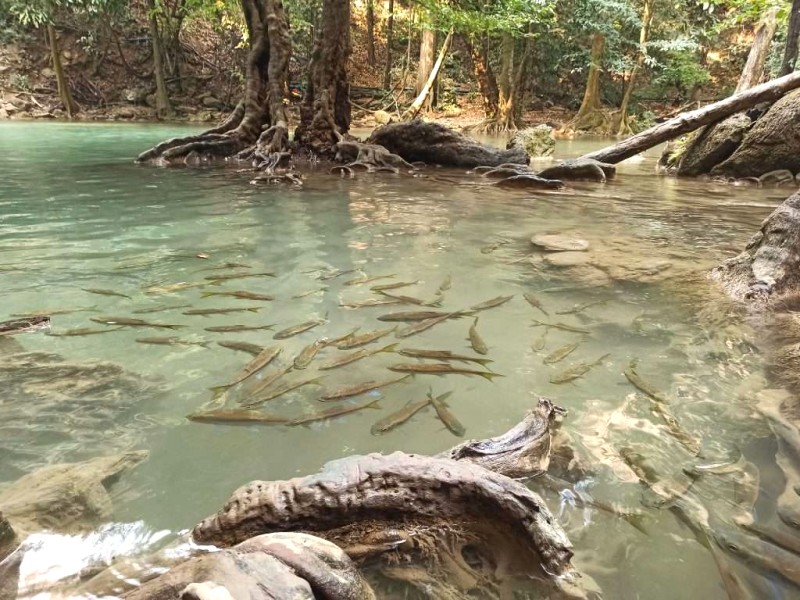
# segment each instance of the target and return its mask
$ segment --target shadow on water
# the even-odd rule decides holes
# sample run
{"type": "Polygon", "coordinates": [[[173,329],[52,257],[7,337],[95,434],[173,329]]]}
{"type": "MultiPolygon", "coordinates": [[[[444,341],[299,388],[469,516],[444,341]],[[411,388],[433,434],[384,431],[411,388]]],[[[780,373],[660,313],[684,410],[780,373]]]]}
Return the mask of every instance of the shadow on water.
{"type": "MultiPolygon", "coordinates": [[[[703,273],[742,247],[761,221],[787,194],[785,190],[744,188],[656,177],[654,153],[620,165],[618,179],[602,185],[576,183],[559,192],[500,191],[478,176],[432,167],[415,176],[378,174],[339,179],[319,170],[309,173],[302,189],[250,186],[248,176],[231,169],[159,169],[133,165],[131,158],[148,145],[185,130],[155,126],[23,124],[0,126],[0,149],[8,158],[0,167],[0,274],[5,288],[0,320],[31,311],[86,310],[53,316],[53,332],[104,326],[90,320],[99,316],[134,317],[182,327],[175,332],[128,327],[103,335],[22,335],[0,349],[5,358],[0,374],[10,402],[0,403],[4,431],[0,445],[0,479],[9,481],[40,465],[137,447],[149,448],[151,459],[126,477],[130,490],[116,505],[115,518],[122,522],[144,521],[154,530],[187,528],[220,506],[234,488],[251,479],[280,479],[311,472],[332,458],[376,451],[438,452],[458,442],[429,409],[382,437],[369,433],[373,422],[428,392],[453,392],[449,406],[474,439],[507,430],[543,394],[570,410],[564,426],[589,477],[571,482],[577,491],[541,491],[575,543],[576,565],[597,580],[608,598],[727,597],[714,557],[672,511],[672,500],[647,504],[648,491],[622,456],[625,448],[645,456],[665,481],[679,476],[682,467],[725,461],[738,453],[762,470],[761,497],[781,493],[769,428],[753,414],[756,393],[766,386],[758,345],[741,317],[710,292],[703,273]],[[499,295],[515,295],[506,305],[479,313],[478,326],[498,378],[422,375],[370,392],[380,406],[304,427],[204,425],[185,420],[212,398],[208,388],[228,381],[250,358],[215,344],[226,339],[268,347],[275,331],[316,318],[326,323],[285,341],[276,365],[285,366],[313,340],[386,327],[377,316],[415,306],[342,308],[377,297],[369,286],[392,281],[420,281],[392,292],[431,300],[448,277],[440,310],[459,310],[499,295]],[[622,374],[633,359],[639,374],[669,398],[673,416],[701,446],[701,457],[692,456],[622,374]],[[643,507],[647,514],[646,534],[608,513],[569,502],[579,490],[611,504],[643,507]],[[556,233],[589,241],[589,250],[555,258],[530,244],[532,235],[556,233]],[[87,365],[108,374],[107,387],[86,393],[53,385],[60,372],[89,372],[87,365]],[[272,302],[256,302],[205,293],[240,290],[273,296],[272,302]],[[190,309],[260,307],[259,311],[201,316],[183,314],[190,309]],[[276,275],[212,283],[209,275],[249,271],[276,275]],[[570,382],[556,383],[564,372],[609,353],[570,382]],[[187,344],[139,343],[136,339],[174,335],[187,344]],[[344,284],[361,276],[388,276],[365,286],[344,284]],[[275,328],[224,333],[207,330],[234,326],[275,328]],[[522,298],[532,292],[551,316],[547,317],[522,298]],[[577,344],[564,360],[552,361],[554,351],[577,344]],[[336,278],[319,279],[335,269],[354,271],[336,278]],[[574,329],[536,327],[535,319],[574,329]],[[213,270],[231,261],[250,268],[213,270]]],[[[341,369],[318,371],[316,366],[336,355],[327,348],[297,380],[322,376],[321,386],[307,385],[269,403],[264,410],[291,418],[317,410],[320,391],[396,376],[385,367],[410,360],[387,351],[341,369]]],[[[418,336],[398,341],[387,336],[376,343],[471,353],[467,332],[474,319],[452,319],[418,336]]],[[[742,485],[736,474],[706,474],[692,489],[728,521],[749,507],[732,502],[742,485]]],[[[769,597],[789,597],[789,586],[732,561],[730,568],[769,597]]],[[[572,142],[559,144],[559,156],[575,156],[604,144],[572,142]]],[[[758,499],[758,520],[774,521],[774,504],[758,499]]],[[[247,385],[231,390],[234,401],[247,385]]]]}

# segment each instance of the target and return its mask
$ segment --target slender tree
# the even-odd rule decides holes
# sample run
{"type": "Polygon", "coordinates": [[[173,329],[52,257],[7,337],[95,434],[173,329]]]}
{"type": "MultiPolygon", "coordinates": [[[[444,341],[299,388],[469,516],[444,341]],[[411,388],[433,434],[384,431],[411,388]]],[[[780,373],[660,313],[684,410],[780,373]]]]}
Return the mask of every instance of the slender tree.
{"type": "Polygon", "coordinates": [[[798,56],[798,41],[800,38],[800,0],[793,0],[786,39],[785,49],[779,76],[786,75],[794,71],[798,56]]]}
{"type": "Polygon", "coordinates": [[[615,133],[620,136],[626,135],[632,132],[628,119],[628,110],[631,99],[638,75],[644,65],[647,58],[647,45],[650,39],[650,33],[654,14],[655,0],[644,0],[643,2],[638,55],[635,63],[630,73],[619,109],[615,126],[615,133]]]}
{"type": "Polygon", "coordinates": [[[158,117],[170,117],[174,114],[167,90],[163,54],[162,37],[158,24],[156,0],[148,0],[148,20],[153,53],[153,71],[156,84],[156,108],[158,117]]]}
{"type": "Polygon", "coordinates": [[[386,57],[383,80],[383,88],[388,91],[391,87],[392,48],[394,29],[394,0],[389,0],[388,7],[388,13],[386,33],[386,57]]]}

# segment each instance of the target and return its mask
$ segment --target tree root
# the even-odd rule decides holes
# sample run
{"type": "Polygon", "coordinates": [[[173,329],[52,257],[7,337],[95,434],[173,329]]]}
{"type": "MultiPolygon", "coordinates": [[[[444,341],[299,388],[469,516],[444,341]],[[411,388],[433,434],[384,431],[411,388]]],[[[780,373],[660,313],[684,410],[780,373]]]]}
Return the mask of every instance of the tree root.
{"type": "Polygon", "coordinates": [[[347,167],[363,166],[370,172],[385,170],[399,174],[400,168],[415,170],[414,166],[398,155],[390,152],[382,146],[375,144],[368,144],[342,139],[335,146],[336,153],[335,159],[340,161],[351,160],[347,167]]]}
{"type": "Polygon", "coordinates": [[[518,174],[497,181],[494,185],[502,187],[533,189],[560,189],[564,187],[563,181],[553,179],[546,179],[533,174],[518,174]]]}

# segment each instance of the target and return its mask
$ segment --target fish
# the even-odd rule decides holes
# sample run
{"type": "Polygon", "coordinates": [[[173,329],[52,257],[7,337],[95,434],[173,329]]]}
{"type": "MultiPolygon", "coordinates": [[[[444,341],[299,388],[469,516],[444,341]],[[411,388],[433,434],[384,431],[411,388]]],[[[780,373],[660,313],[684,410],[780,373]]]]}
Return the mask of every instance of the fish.
{"type": "Polygon", "coordinates": [[[51,332],[47,335],[58,337],[65,337],[82,336],[112,332],[122,329],[122,327],[118,327],[114,328],[80,328],[67,330],[60,332],[51,332]]]}
{"type": "Polygon", "coordinates": [[[424,358],[440,360],[453,360],[461,362],[474,362],[484,366],[494,360],[457,354],[447,350],[404,349],[401,349],[399,353],[400,355],[416,358],[424,358]]]}
{"type": "Polygon", "coordinates": [[[549,316],[549,314],[543,307],[541,303],[535,295],[529,292],[523,294],[524,299],[533,307],[541,311],[545,316],[549,316]]]}
{"type": "Polygon", "coordinates": [[[446,313],[435,311],[410,311],[408,312],[399,312],[382,315],[377,318],[380,321],[388,322],[399,321],[421,321],[446,316],[448,317],[457,315],[468,314],[462,311],[446,313]]]}
{"type": "Polygon", "coordinates": [[[430,397],[415,403],[409,402],[402,408],[379,420],[372,426],[370,431],[374,435],[384,434],[406,422],[417,413],[431,404],[430,397]]]}
{"type": "Polygon", "coordinates": [[[483,254],[489,254],[493,252],[500,247],[504,245],[510,244],[512,242],[509,240],[499,240],[497,241],[482,247],[480,252],[483,254]]]}
{"type": "Polygon", "coordinates": [[[293,370],[295,365],[290,364],[282,368],[277,369],[259,381],[257,385],[247,392],[247,395],[238,402],[244,405],[257,405],[261,403],[258,398],[258,394],[269,387],[279,379],[293,370]]]}
{"type": "Polygon", "coordinates": [[[800,538],[795,534],[788,534],[780,530],[768,527],[762,524],[742,519],[735,519],[736,523],[744,530],[755,535],[762,540],[771,543],[800,556],[800,538]]]}
{"type": "Polygon", "coordinates": [[[358,395],[397,383],[409,378],[412,375],[408,374],[399,378],[380,382],[370,381],[346,387],[330,392],[326,393],[320,397],[320,401],[327,401],[338,400],[358,395]]]}
{"type": "Polygon", "coordinates": [[[131,296],[118,292],[109,289],[87,288],[82,288],[81,287],[82,291],[88,292],[93,294],[109,296],[124,297],[122,298],[132,299],[131,296]]]}
{"type": "Polygon", "coordinates": [[[549,382],[555,384],[560,384],[570,382],[581,377],[594,367],[602,363],[611,353],[606,353],[595,361],[591,362],[581,362],[560,373],[551,376],[549,382]]]}
{"type": "Polygon", "coordinates": [[[223,275],[210,275],[203,278],[216,284],[223,281],[227,281],[252,277],[274,277],[277,275],[273,272],[262,272],[252,273],[249,272],[245,273],[235,273],[223,275]]]}
{"type": "Polygon", "coordinates": [[[366,275],[362,277],[350,280],[344,282],[343,285],[347,286],[351,286],[360,285],[383,279],[392,278],[396,276],[396,274],[391,274],[387,275],[383,275],[375,276],[370,277],[366,275]]]}
{"type": "Polygon", "coordinates": [[[471,306],[469,310],[475,312],[492,308],[499,306],[513,299],[514,295],[510,295],[508,296],[499,296],[488,300],[473,306],[471,306]]]}
{"type": "Polygon", "coordinates": [[[504,376],[493,372],[464,369],[455,367],[448,363],[411,363],[394,365],[387,367],[392,371],[416,374],[425,374],[444,375],[449,374],[478,375],[490,381],[495,377],[502,377],[504,376]]]}
{"type": "Polygon", "coordinates": [[[91,317],[91,321],[104,324],[125,326],[132,327],[164,328],[173,330],[186,327],[185,325],[169,324],[155,323],[136,318],[105,316],[98,317],[91,317]]]}
{"type": "Polygon", "coordinates": [[[251,408],[284,395],[299,388],[309,385],[320,385],[320,383],[324,378],[324,376],[295,382],[289,383],[281,387],[270,390],[268,390],[269,393],[265,396],[261,396],[254,400],[242,405],[246,408],[251,408]]]}
{"type": "Polygon", "coordinates": [[[370,287],[370,289],[377,292],[386,291],[400,288],[415,285],[421,282],[418,280],[413,281],[404,281],[386,284],[382,284],[370,287]]]}
{"type": "Polygon", "coordinates": [[[75,309],[38,310],[21,313],[14,313],[9,316],[19,318],[48,317],[71,314],[81,312],[97,312],[96,307],[91,308],[75,309]]]}
{"type": "Polygon", "coordinates": [[[238,341],[222,341],[216,342],[219,346],[230,349],[245,352],[255,356],[261,353],[264,349],[264,347],[246,342],[238,341]]]}
{"type": "Polygon", "coordinates": [[[322,273],[316,278],[321,281],[325,281],[336,278],[343,275],[353,273],[359,270],[354,268],[345,270],[335,269],[326,273],[322,273]]]}
{"type": "Polygon", "coordinates": [[[51,323],[50,316],[46,315],[40,315],[26,318],[0,322],[0,336],[11,335],[22,333],[37,331],[50,328],[51,323]]]}
{"type": "Polygon", "coordinates": [[[387,352],[393,352],[397,346],[395,342],[394,344],[390,344],[378,349],[363,349],[356,352],[346,354],[327,363],[319,366],[319,370],[328,370],[349,364],[378,353],[387,352]]]}
{"type": "Polygon", "coordinates": [[[363,301],[351,303],[343,303],[338,306],[349,309],[355,309],[369,307],[391,305],[402,304],[402,301],[391,299],[373,299],[375,298],[363,301]]]}
{"type": "Polygon", "coordinates": [[[397,328],[396,325],[395,327],[368,332],[357,336],[351,336],[341,341],[336,347],[341,350],[346,350],[351,349],[371,343],[381,338],[394,332],[397,328]]]}
{"type": "Polygon", "coordinates": [[[272,324],[270,325],[257,326],[241,325],[235,325],[217,326],[205,328],[204,330],[210,332],[221,332],[225,333],[230,332],[239,332],[263,330],[272,330],[276,324],[272,324]]]}
{"type": "Polygon", "coordinates": [[[292,299],[299,299],[318,293],[326,291],[329,288],[326,286],[322,286],[324,287],[314,289],[292,296],[292,299]]]}
{"type": "Polygon", "coordinates": [[[405,338],[419,333],[460,314],[460,310],[452,313],[446,313],[440,316],[423,320],[399,330],[395,334],[397,338],[405,338]]]}
{"type": "Polygon", "coordinates": [[[425,302],[424,300],[419,298],[403,295],[398,295],[392,294],[386,291],[379,291],[378,293],[386,297],[396,301],[403,304],[423,305],[425,302]]]}
{"type": "Polygon", "coordinates": [[[468,338],[474,351],[483,355],[488,354],[488,347],[478,333],[477,328],[478,319],[477,316],[469,330],[468,338]]]}
{"type": "Polygon", "coordinates": [[[224,296],[257,301],[271,301],[275,299],[272,295],[261,294],[245,291],[229,291],[215,292],[202,292],[200,297],[224,296]]]}
{"type": "Polygon", "coordinates": [[[452,276],[448,274],[439,286],[438,291],[442,292],[446,291],[450,289],[452,285],[452,276]]]}
{"type": "Polygon", "coordinates": [[[315,411],[298,417],[288,422],[290,426],[304,425],[313,422],[334,418],[348,414],[367,408],[378,408],[378,402],[382,399],[380,398],[371,399],[361,403],[333,406],[332,408],[319,411],[315,411]]]}
{"type": "Polygon", "coordinates": [[[659,415],[666,425],[669,434],[694,455],[698,455],[700,451],[700,442],[683,429],[677,420],[671,413],[668,408],[666,403],[655,401],[650,403],[652,411],[659,415]]]}
{"type": "Polygon", "coordinates": [[[178,283],[161,286],[157,285],[148,287],[143,290],[145,294],[150,295],[170,294],[187,289],[202,287],[204,287],[209,284],[205,282],[180,282],[178,283]]]}
{"type": "Polygon", "coordinates": [[[547,336],[549,329],[545,328],[544,333],[532,343],[532,349],[537,352],[538,352],[544,349],[546,342],[547,336]]]}
{"type": "Polygon", "coordinates": [[[285,339],[305,332],[318,326],[326,323],[328,319],[315,319],[281,330],[273,335],[273,339],[285,339]]]}
{"type": "Polygon", "coordinates": [[[635,387],[657,402],[664,404],[669,404],[669,399],[639,376],[635,369],[636,363],[633,359],[623,373],[627,380],[635,387]]]}
{"type": "Polygon", "coordinates": [[[219,314],[227,314],[239,312],[257,312],[264,307],[243,307],[241,308],[219,308],[197,309],[193,309],[182,313],[183,315],[192,316],[205,316],[219,314]]]}
{"type": "Polygon", "coordinates": [[[564,359],[576,349],[577,349],[581,342],[576,342],[574,343],[565,345],[557,349],[548,355],[543,360],[543,364],[554,364],[564,359]]]}
{"type": "Polygon", "coordinates": [[[723,550],[747,565],[752,569],[775,575],[796,586],[800,585],[800,561],[796,555],[778,546],[760,539],[754,536],[746,535],[731,527],[719,525],[710,531],[710,535],[714,542],[723,550]]]}
{"type": "Polygon", "coordinates": [[[447,392],[436,397],[433,396],[432,390],[430,390],[427,395],[433,406],[438,417],[450,432],[459,437],[464,437],[466,430],[464,427],[450,411],[445,401],[453,392],[447,392]]]}
{"type": "Polygon", "coordinates": [[[191,306],[191,304],[185,304],[181,305],[162,305],[154,307],[144,309],[134,310],[132,314],[150,314],[167,311],[168,310],[175,310],[183,308],[187,308],[191,306]]]}
{"type": "Polygon", "coordinates": [[[328,338],[322,338],[317,340],[305,347],[295,358],[293,362],[294,369],[305,369],[311,362],[320,350],[328,344],[328,338]]]}
{"type": "Polygon", "coordinates": [[[542,326],[557,329],[574,333],[588,334],[592,333],[589,330],[565,324],[560,322],[556,323],[546,323],[533,319],[533,327],[542,326]]]}
{"type": "Polygon", "coordinates": [[[444,299],[444,295],[442,291],[437,291],[436,295],[430,300],[423,302],[420,306],[440,306],[444,299]]]}
{"type": "Polygon", "coordinates": [[[275,424],[282,424],[287,423],[289,419],[286,417],[264,413],[259,411],[240,409],[229,409],[221,408],[194,413],[187,415],[187,419],[194,422],[207,423],[252,423],[275,424]]]}
{"type": "Polygon", "coordinates": [[[136,342],[145,344],[164,345],[203,346],[201,347],[208,348],[208,342],[200,340],[196,341],[190,340],[183,340],[177,337],[147,337],[145,338],[135,338],[136,342]]]}
{"type": "Polygon", "coordinates": [[[243,367],[233,378],[229,383],[213,387],[210,389],[217,394],[244,381],[268,365],[281,353],[282,349],[280,346],[274,346],[263,349],[261,353],[243,367]]]}
{"type": "Polygon", "coordinates": [[[240,263],[232,262],[227,262],[219,266],[211,267],[200,270],[203,271],[208,271],[228,269],[248,269],[253,268],[249,265],[240,263]]]}
{"type": "Polygon", "coordinates": [[[600,300],[574,305],[571,309],[567,309],[562,311],[558,311],[554,314],[559,315],[566,315],[577,314],[581,312],[590,307],[607,303],[607,300],[600,300]]]}

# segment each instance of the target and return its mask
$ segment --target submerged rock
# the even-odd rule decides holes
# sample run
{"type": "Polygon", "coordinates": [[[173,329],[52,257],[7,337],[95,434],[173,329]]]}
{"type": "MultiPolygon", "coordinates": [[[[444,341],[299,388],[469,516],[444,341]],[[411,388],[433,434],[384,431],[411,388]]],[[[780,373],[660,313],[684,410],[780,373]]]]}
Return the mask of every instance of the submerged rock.
{"type": "Polygon", "coordinates": [[[549,234],[544,233],[534,235],[531,239],[532,244],[550,252],[585,251],[589,249],[589,242],[583,239],[563,234],[549,234]]]}
{"type": "Polygon", "coordinates": [[[558,267],[569,267],[589,264],[591,260],[591,256],[585,252],[571,251],[565,252],[556,252],[545,255],[544,260],[545,263],[551,266],[558,267]]]}
{"type": "MultiPolygon", "coordinates": [[[[523,150],[531,157],[544,157],[551,156],[554,151],[556,142],[553,136],[553,128],[545,124],[541,124],[534,127],[529,127],[515,133],[507,145],[507,149],[513,149],[518,148],[523,150]]],[[[552,177],[552,179],[558,179],[558,177],[552,177]]]]}
{"type": "Polygon", "coordinates": [[[592,181],[603,182],[609,179],[613,179],[616,174],[616,166],[612,164],[606,163],[591,159],[581,158],[568,160],[561,163],[544,169],[536,174],[540,177],[551,179],[579,181],[592,181]]]}

